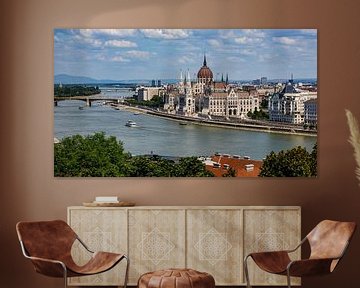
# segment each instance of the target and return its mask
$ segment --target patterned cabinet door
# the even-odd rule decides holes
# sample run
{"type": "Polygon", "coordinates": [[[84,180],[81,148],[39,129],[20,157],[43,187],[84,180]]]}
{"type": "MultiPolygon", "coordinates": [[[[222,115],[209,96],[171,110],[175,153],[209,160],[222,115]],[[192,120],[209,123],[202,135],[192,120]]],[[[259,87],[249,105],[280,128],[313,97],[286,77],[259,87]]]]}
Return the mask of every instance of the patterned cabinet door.
{"type": "MultiPolygon", "coordinates": [[[[127,253],[127,214],[126,209],[103,209],[105,208],[95,209],[69,209],[68,218],[69,224],[89,248],[94,251],[102,251],[120,253],[127,253]]],[[[69,285],[94,285],[98,286],[111,285],[122,285],[124,280],[126,261],[122,261],[116,266],[107,272],[91,276],[69,278],[69,285]]],[[[89,253],[76,241],[71,252],[76,263],[85,264],[89,258],[89,253]]]]}
{"type": "Polygon", "coordinates": [[[168,268],[185,268],[185,210],[175,209],[171,210],[163,209],[135,209],[129,211],[129,254],[131,261],[129,280],[130,284],[136,285],[140,275],[146,272],[168,268]]]}
{"type": "MultiPolygon", "coordinates": [[[[301,241],[300,220],[301,222],[300,209],[294,208],[296,209],[270,209],[244,210],[244,255],[254,252],[294,249],[301,241]]],[[[253,285],[287,285],[286,276],[281,276],[267,273],[259,269],[252,259],[248,259],[250,282],[253,285]]],[[[300,259],[301,253],[300,249],[291,256],[292,259],[300,259]]],[[[297,285],[301,284],[299,278],[291,278],[292,284],[297,285]]]]}
{"type": "Polygon", "coordinates": [[[215,279],[216,285],[238,285],[243,282],[242,267],[242,261],[243,257],[242,248],[242,210],[208,209],[200,210],[190,210],[187,210],[187,267],[200,271],[207,272],[213,275],[215,279]]]}

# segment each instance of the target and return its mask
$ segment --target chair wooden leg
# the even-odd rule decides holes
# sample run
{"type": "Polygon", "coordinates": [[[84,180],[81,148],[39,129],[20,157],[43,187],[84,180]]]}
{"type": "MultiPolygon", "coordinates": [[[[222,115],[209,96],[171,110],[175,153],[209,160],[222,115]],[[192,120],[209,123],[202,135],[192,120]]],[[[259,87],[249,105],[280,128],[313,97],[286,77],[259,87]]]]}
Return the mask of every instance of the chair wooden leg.
{"type": "Polygon", "coordinates": [[[247,255],[244,259],[244,271],[247,287],[247,288],[251,288],[249,277],[248,269],[247,260],[248,259],[250,255],[247,255]]]}

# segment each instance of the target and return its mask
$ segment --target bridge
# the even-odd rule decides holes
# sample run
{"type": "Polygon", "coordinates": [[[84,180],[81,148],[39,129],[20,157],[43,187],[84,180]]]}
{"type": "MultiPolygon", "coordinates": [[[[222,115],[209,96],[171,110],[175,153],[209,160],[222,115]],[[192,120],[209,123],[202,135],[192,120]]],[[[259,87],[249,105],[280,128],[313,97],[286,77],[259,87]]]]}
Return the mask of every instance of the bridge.
{"type": "Polygon", "coordinates": [[[59,101],[70,100],[78,100],[86,102],[86,106],[90,107],[92,106],[92,102],[99,101],[104,101],[110,103],[121,103],[123,100],[119,98],[111,98],[111,97],[92,95],[94,96],[75,96],[67,97],[55,96],[54,99],[54,104],[56,107],[59,101]]]}

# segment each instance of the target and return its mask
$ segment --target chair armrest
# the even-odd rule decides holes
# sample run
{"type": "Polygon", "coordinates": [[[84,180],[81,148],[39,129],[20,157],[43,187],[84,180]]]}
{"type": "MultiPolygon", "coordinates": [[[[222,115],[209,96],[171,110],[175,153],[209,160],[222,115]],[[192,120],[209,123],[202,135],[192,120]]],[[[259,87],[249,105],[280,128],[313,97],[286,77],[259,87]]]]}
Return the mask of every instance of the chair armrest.
{"type": "Polygon", "coordinates": [[[30,256],[26,256],[26,258],[30,259],[33,264],[36,271],[37,272],[44,275],[54,277],[63,277],[67,275],[67,270],[66,266],[62,261],[30,256]]]}
{"type": "Polygon", "coordinates": [[[320,258],[318,259],[310,259],[296,260],[289,263],[287,267],[287,270],[290,276],[297,276],[297,277],[317,275],[326,274],[328,274],[332,272],[332,265],[333,261],[337,262],[339,258],[320,258]]]}

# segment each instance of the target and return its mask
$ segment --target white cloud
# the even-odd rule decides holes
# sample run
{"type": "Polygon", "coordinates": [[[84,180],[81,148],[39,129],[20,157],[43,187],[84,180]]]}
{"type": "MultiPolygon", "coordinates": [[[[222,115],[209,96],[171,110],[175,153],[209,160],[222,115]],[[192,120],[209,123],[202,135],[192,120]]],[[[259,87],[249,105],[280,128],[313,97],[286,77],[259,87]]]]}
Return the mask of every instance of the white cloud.
{"type": "MultiPolygon", "coordinates": [[[[84,37],[92,37],[93,33],[93,30],[95,29],[78,29],[80,35],[84,37]]],[[[75,29],[74,31],[76,31],[75,29]]]]}
{"type": "Polygon", "coordinates": [[[108,47],[128,48],[133,47],[137,47],[137,44],[133,42],[126,40],[109,40],[105,42],[104,45],[108,47]]]}
{"type": "Polygon", "coordinates": [[[101,61],[105,61],[106,59],[105,55],[99,54],[95,56],[96,59],[101,61]]]}
{"type": "Polygon", "coordinates": [[[129,57],[141,59],[147,59],[149,58],[151,54],[149,52],[145,51],[133,50],[129,50],[131,51],[127,51],[126,54],[129,57]]]}
{"type": "Polygon", "coordinates": [[[250,37],[260,38],[264,38],[265,36],[265,32],[263,30],[257,29],[244,29],[243,32],[250,37]]]}
{"type": "Polygon", "coordinates": [[[315,35],[317,34],[317,29],[301,29],[300,31],[304,34],[315,35]]]}
{"type": "Polygon", "coordinates": [[[184,29],[142,29],[140,30],[146,37],[150,38],[165,39],[183,39],[188,37],[191,35],[191,31],[184,29]]]}
{"type": "Polygon", "coordinates": [[[80,43],[88,44],[94,47],[102,47],[103,43],[101,40],[97,39],[90,38],[79,35],[75,35],[74,40],[80,43]]]}
{"type": "Polygon", "coordinates": [[[245,62],[247,61],[242,58],[234,56],[229,56],[225,59],[228,59],[226,60],[233,63],[240,62],[245,62]]]}
{"type": "Polygon", "coordinates": [[[217,48],[221,47],[222,43],[218,40],[214,39],[209,39],[208,42],[210,45],[211,46],[215,48],[217,48]]]}
{"type": "Polygon", "coordinates": [[[254,55],[257,53],[253,50],[249,49],[241,49],[239,53],[243,55],[250,56],[250,55],[254,55]]]}
{"type": "Polygon", "coordinates": [[[243,37],[238,37],[234,39],[235,43],[240,44],[246,45],[249,44],[257,44],[262,42],[262,38],[251,37],[250,35],[250,37],[246,36],[241,36],[243,37]]]}
{"type": "Polygon", "coordinates": [[[121,56],[115,56],[111,58],[112,61],[119,62],[129,62],[129,60],[124,58],[121,56]]]}
{"type": "Polygon", "coordinates": [[[272,38],[274,42],[279,43],[285,45],[296,45],[298,44],[296,39],[288,37],[284,37],[286,36],[282,37],[274,37],[272,38]]]}
{"type": "Polygon", "coordinates": [[[87,37],[91,37],[95,34],[99,34],[113,36],[119,37],[130,36],[134,35],[136,33],[136,29],[79,29],[79,33],[83,36],[87,37]]]}
{"type": "Polygon", "coordinates": [[[178,61],[180,64],[184,64],[193,63],[194,61],[192,57],[185,56],[181,56],[178,60],[178,61]]]}
{"type": "Polygon", "coordinates": [[[112,36],[123,37],[127,36],[131,36],[135,34],[136,33],[136,29],[94,29],[94,33],[107,35],[112,36]]]}
{"type": "Polygon", "coordinates": [[[220,30],[219,32],[219,36],[224,39],[231,39],[237,37],[233,30],[220,30]]]}

